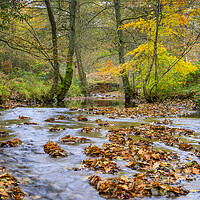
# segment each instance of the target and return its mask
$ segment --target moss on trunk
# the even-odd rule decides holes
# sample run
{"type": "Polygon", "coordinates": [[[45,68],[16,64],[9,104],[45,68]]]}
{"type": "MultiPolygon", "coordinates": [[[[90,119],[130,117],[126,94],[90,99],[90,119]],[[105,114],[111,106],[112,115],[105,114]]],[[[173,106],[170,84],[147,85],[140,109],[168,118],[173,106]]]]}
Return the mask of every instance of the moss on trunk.
{"type": "Polygon", "coordinates": [[[67,67],[63,81],[59,87],[57,97],[58,100],[60,101],[64,99],[66,94],[68,91],[71,85],[73,76],[73,63],[71,62],[69,63],[67,63],[67,67]]]}

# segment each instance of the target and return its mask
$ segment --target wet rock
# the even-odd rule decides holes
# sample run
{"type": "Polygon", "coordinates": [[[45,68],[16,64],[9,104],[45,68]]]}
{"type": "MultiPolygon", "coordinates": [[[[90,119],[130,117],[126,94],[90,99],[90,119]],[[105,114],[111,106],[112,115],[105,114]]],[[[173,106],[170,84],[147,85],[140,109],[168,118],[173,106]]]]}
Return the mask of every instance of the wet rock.
{"type": "Polygon", "coordinates": [[[59,193],[63,191],[63,189],[61,189],[58,185],[54,184],[50,184],[48,187],[48,190],[54,193],[59,193]]]}

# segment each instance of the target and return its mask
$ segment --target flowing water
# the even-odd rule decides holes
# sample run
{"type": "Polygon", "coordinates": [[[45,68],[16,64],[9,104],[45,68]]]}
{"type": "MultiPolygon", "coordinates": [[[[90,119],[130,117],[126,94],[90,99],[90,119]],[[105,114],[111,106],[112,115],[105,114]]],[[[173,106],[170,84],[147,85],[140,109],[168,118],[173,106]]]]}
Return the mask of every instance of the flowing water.
{"type": "MultiPolygon", "coordinates": [[[[10,134],[5,137],[0,137],[0,141],[3,141],[18,138],[23,141],[22,145],[18,147],[0,149],[0,158],[1,164],[5,166],[10,174],[12,174],[21,182],[20,186],[27,195],[24,199],[57,200],[98,200],[103,199],[93,187],[88,184],[88,177],[97,173],[91,170],[86,169],[81,171],[75,171],[71,169],[79,166],[82,160],[88,158],[84,153],[84,148],[90,145],[88,143],[72,145],[67,145],[59,143],[59,139],[65,135],[78,136],[83,136],[91,139],[91,143],[100,146],[108,141],[106,134],[110,127],[101,127],[101,130],[93,133],[84,133],[80,131],[84,127],[99,127],[95,119],[100,119],[114,125],[112,128],[127,127],[139,125],[143,123],[150,123],[158,118],[141,119],[123,118],[111,119],[101,115],[89,115],[83,112],[75,111],[70,111],[69,107],[74,106],[100,106],[103,104],[107,106],[122,106],[124,102],[116,101],[90,101],[86,103],[74,101],[68,104],[64,107],[56,108],[48,107],[18,107],[14,109],[0,110],[1,114],[0,119],[1,130],[6,130],[10,134]],[[44,154],[43,145],[49,140],[57,143],[70,154],[65,158],[51,158],[48,154],[44,154]],[[49,128],[53,126],[64,127],[65,130],[58,132],[50,132],[49,128]],[[88,118],[88,122],[80,122],[75,119],[80,114],[88,118]],[[58,120],[60,114],[70,118],[66,120],[58,120]],[[56,119],[53,123],[43,121],[53,117],[56,119]],[[24,122],[37,122],[38,125],[25,125],[24,122]],[[20,120],[18,115],[29,117],[31,119],[20,120]]],[[[190,129],[200,133],[200,115],[194,112],[192,115],[179,118],[173,118],[173,127],[178,127],[190,129]]],[[[195,181],[189,182],[183,182],[182,184],[186,189],[199,191],[194,193],[190,192],[187,196],[179,196],[176,200],[199,200],[200,198],[200,180],[198,176],[195,181]]],[[[168,147],[160,143],[156,143],[158,148],[172,150],[178,153],[182,160],[191,153],[179,150],[173,147],[168,147]]],[[[116,175],[108,175],[100,174],[101,177],[109,177],[125,175],[130,176],[136,172],[126,167],[116,175]]],[[[200,139],[198,134],[192,138],[187,137],[183,138],[186,142],[198,147],[200,139]]],[[[149,199],[153,200],[157,199],[162,200],[171,198],[157,197],[143,198],[145,200],[149,199]]],[[[126,164],[126,161],[117,161],[118,166],[126,164]]],[[[200,163],[199,159],[195,159],[200,163]]]]}

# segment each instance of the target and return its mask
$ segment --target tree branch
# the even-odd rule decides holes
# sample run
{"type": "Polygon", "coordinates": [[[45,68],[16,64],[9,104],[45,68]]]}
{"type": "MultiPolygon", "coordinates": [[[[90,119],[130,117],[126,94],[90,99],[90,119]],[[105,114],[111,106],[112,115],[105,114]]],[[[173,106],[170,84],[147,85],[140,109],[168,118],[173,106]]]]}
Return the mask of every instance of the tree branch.
{"type": "Polygon", "coordinates": [[[191,41],[191,43],[184,51],[181,55],[179,55],[177,59],[169,65],[168,69],[160,76],[156,83],[152,86],[150,90],[150,95],[154,87],[158,85],[159,82],[165,74],[166,74],[180,61],[186,54],[190,52],[190,51],[197,42],[200,37],[200,32],[192,43],[191,41]]]}

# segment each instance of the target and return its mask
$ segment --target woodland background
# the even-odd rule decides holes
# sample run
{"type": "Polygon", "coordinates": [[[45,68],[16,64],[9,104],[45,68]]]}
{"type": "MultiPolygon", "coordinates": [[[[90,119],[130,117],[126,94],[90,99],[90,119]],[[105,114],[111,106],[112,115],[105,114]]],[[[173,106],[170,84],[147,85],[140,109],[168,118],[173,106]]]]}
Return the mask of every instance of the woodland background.
{"type": "Polygon", "coordinates": [[[186,98],[191,97],[195,99],[197,105],[200,105],[200,87],[199,83],[200,63],[199,41],[200,33],[200,3],[196,0],[139,0],[135,1],[121,0],[102,1],[88,0],[40,0],[36,1],[0,0],[0,97],[1,103],[9,100],[20,101],[24,100],[28,101],[51,102],[57,103],[66,97],[89,96],[94,93],[113,91],[124,92],[127,103],[134,99],[144,99],[149,102],[172,98],[186,98]]]}

